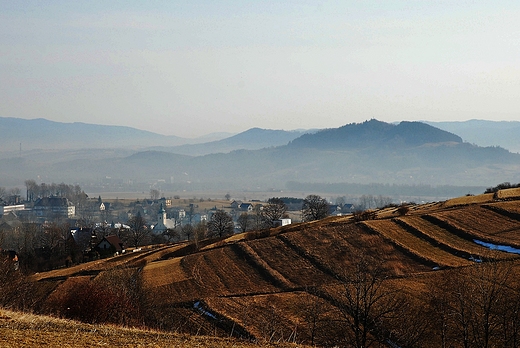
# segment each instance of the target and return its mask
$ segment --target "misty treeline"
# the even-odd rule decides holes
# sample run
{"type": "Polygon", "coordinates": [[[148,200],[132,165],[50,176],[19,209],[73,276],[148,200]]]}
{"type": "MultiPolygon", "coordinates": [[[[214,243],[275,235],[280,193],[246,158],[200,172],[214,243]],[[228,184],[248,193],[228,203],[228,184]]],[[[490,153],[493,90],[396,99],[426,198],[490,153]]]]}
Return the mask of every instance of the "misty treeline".
{"type": "Polygon", "coordinates": [[[413,185],[401,184],[394,184],[372,183],[368,184],[352,183],[322,183],[302,182],[290,181],[285,184],[287,189],[295,192],[302,191],[307,191],[336,194],[340,192],[348,193],[352,195],[372,195],[376,196],[380,195],[389,196],[405,196],[444,197],[449,197],[462,196],[470,192],[482,192],[485,187],[475,186],[432,185],[422,184],[413,185]]]}
{"type": "Polygon", "coordinates": [[[151,289],[146,287],[141,270],[146,261],[136,266],[105,271],[91,277],[82,277],[57,291],[50,292],[45,282],[30,282],[22,272],[13,270],[4,259],[0,264],[0,306],[11,309],[37,312],[94,323],[109,323],[153,328],[193,334],[213,334],[253,339],[259,341],[285,341],[327,347],[461,347],[465,348],[488,347],[520,347],[520,283],[516,276],[514,262],[483,262],[470,267],[433,272],[428,276],[419,277],[406,287],[399,287],[399,280],[387,277],[382,265],[371,263],[362,257],[343,273],[334,285],[317,286],[313,285],[297,291],[299,300],[291,306],[291,314],[296,316],[298,320],[287,322],[288,310],[273,304],[263,306],[259,304],[245,306],[237,315],[240,322],[232,322],[224,313],[220,314],[209,308],[200,300],[179,304],[172,303],[169,288],[151,289]]]}
{"type": "Polygon", "coordinates": [[[64,183],[57,184],[55,183],[48,184],[44,183],[38,184],[33,180],[25,180],[26,192],[26,197],[27,201],[32,201],[38,198],[53,196],[62,197],[66,198],[70,201],[76,204],[80,205],[86,201],[88,197],[78,184],[74,185],[68,185],[64,183]]]}
{"type": "Polygon", "coordinates": [[[18,188],[13,188],[7,189],[4,187],[0,187],[0,203],[10,204],[11,203],[15,203],[13,199],[12,199],[21,194],[21,190],[18,188]]]}

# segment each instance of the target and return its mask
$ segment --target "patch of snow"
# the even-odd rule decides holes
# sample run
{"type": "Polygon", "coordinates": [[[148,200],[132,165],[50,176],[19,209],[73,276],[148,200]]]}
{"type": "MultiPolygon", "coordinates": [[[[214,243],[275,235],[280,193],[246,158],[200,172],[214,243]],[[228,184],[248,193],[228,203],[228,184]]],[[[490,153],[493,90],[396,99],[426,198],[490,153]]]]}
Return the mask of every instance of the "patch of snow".
{"type": "Polygon", "coordinates": [[[506,245],[498,245],[481,241],[476,239],[472,240],[477,244],[487,247],[493,250],[497,250],[507,252],[509,253],[520,254],[520,249],[516,248],[506,245]]]}
{"type": "Polygon", "coordinates": [[[217,319],[217,317],[213,314],[210,312],[206,310],[200,305],[200,301],[198,301],[194,303],[193,307],[199,311],[204,315],[208,316],[214,319],[217,319]]]}

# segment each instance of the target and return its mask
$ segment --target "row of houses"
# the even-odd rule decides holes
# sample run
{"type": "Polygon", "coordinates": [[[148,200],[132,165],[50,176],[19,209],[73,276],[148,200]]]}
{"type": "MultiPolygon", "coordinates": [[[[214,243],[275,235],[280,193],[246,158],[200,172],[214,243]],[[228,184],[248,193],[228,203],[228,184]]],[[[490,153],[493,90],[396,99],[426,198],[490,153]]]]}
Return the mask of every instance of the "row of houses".
{"type": "Polygon", "coordinates": [[[6,205],[0,205],[0,217],[11,212],[16,212],[19,214],[26,214],[31,213],[38,218],[53,218],[57,217],[70,218],[76,215],[76,207],[68,199],[63,197],[52,196],[48,197],[38,198],[30,207],[24,204],[6,205]]]}

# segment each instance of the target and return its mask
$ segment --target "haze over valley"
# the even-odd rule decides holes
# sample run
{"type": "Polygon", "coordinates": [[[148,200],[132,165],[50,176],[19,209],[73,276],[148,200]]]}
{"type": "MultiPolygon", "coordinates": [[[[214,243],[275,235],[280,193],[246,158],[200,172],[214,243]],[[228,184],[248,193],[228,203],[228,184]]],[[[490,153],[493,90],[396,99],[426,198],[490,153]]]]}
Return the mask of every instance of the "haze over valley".
{"type": "Polygon", "coordinates": [[[127,127],[94,125],[79,123],[68,124],[39,119],[27,120],[0,117],[0,135],[4,142],[0,156],[1,186],[22,188],[24,180],[33,179],[42,182],[75,182],[93,192],[148,192],[152,186],[164,192],[243,191],[306,191],[318,189],[322,192],[330,192],[363,194],[362,189],[374,194],[389,194],[391,185],[417,187],[417,196],[425,195],[424,187],[432,187],[427,196],[449,197],[469,193],[478,193],[491,184],[520,181],[520,155],[505,148],[519,149],[520,140],[510,130],[520,126],[520,122],[509,122],[506,128],[501,122],[469,121],[465,123],[442,123],[439,128],[420,122],[385,123],[374,119],[337,128],[317,130],[286,131],[255,128],[217,140],[187,139],[175,136],[164,136],[127,127]],[[440,128],[460,128],[463,136],[440,128]],[[477,141],[478,133],[487,135],[481,146],[477,141]],[[435,190],[444,186],[453,187],[452,195],[444,189],[435,190]]]}

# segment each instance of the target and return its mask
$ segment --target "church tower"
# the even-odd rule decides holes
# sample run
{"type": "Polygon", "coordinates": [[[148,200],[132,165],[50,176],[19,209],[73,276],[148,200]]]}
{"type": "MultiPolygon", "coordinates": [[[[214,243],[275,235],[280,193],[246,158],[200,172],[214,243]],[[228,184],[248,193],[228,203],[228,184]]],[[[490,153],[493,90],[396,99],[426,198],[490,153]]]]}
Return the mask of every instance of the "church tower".
{"type": "Polygon", "coordinates": [[[162,225],[163,227],[165,224],[166,216],[166,212],[163,207],[162,202],[160,208],[160,209],[158,213],[158,223],[162,225]]]}

